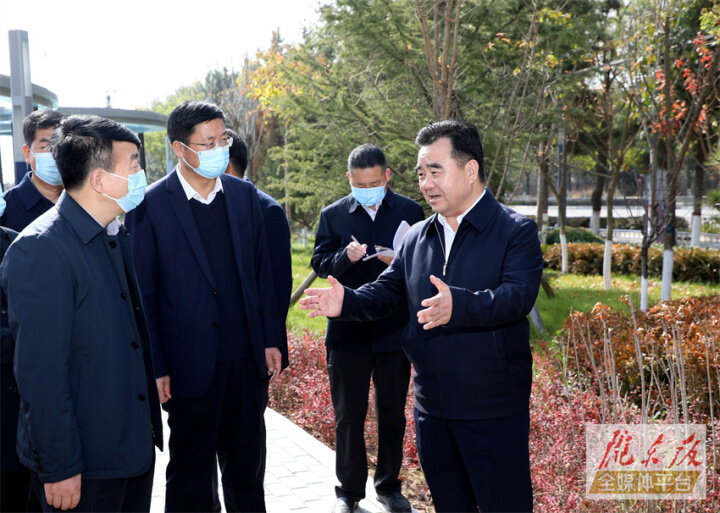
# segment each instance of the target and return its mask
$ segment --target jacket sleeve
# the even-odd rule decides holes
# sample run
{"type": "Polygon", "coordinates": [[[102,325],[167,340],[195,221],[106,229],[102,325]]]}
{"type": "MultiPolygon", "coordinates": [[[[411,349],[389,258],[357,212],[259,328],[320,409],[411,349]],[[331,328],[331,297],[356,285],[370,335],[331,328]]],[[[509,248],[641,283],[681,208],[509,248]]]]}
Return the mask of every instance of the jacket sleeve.
{"type": "Polygon", "coordinates": [[[154,376],[157,378],[169,375],[165,357],[158,313],[159,298],[157,292],[159,288],[158,277],[159,278],[157,240],[154,228],[148,216],[145,201],[135,209],[127,214],[125,218],[125,224],[131,235],[133,258],[149,333],[154,376]]]}
{"type": "Polygon", "coordinates": [[[329,214],[324,209],[321,214],[316,235],[315,245],[311,261],[311,265],[314,271],[322,278],[326,278],[330,275],[338,278],[353,266],[347,255],[346,248],[341,245],[341,240],[338,235],[333,233],[327,218],[329,214]]]}
{"type": "Polygon", "coordinates": [[[256,289],[258,293],[265,348],[275,347],[282,348],[281,325],[278,318],[278,309],[276,305],[275,289],[273,271],[270,263],[264,218],[261,212],[254,185],[247,189],[249,211],[253,233],[253,242],[256,289]],[[264,290],[271,290],[273,293],[265,293],[264,290]]]}
{"type": "Polygon", "coordinates": [[[73,404],[69,374],[74,312],[78,302],[75,279],[71,270],[73,260],[45,239],[26,237],[21,239],[8,250],[2,265],[2,282],[8,298],[10,328],[16,340],[14,363],[14,371],[22,403],[21,417],[23,417],[33,454],[38,464],[37,471],[42,482],[57,482],[81,473],[84,469],[82,449],[75,411],[77,405],[73,404]]]}
{"type": "Polygon", "coordinates": [[[537,298],[543,267],[543,259],[535,223],[528,219],[522,223],[507,247],[503,261],[501,283],[496,289],[474,291],[463,288],[450,286],[453,301],[451,319],[446,326],[458,328],[474,328],[495,326],[517,321],[523,318],[530,312],[537,298]]]}
{"type": "Polygon", "coordinates": [[[403,259],[406,246],[404,243],[388,268],[379,275],[376,281],[364,285],[357,289],[352,289],[344,286],[344,295],[342,309],[338,320],[363,321],[369,321],[383,318],[391,315],[406,298],[406,293],[403,268],[403,259]]]}
{"type": "Polygon", "coordinates": [[[266,211],[265,220],[265,228],[271,265],[276,293],[276,300],[280,321],[284,323],[288,312],[290,297],[292,293],[292,268],[291,253],[290,230],[286,215],[281,206],[273,205],[266,211]]]}

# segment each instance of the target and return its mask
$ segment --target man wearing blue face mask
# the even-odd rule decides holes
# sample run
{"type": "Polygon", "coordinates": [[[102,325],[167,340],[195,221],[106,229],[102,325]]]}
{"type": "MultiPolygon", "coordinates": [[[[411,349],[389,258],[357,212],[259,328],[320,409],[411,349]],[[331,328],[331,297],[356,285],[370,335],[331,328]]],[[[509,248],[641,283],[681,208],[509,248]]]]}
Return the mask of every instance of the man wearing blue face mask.
{"type": "Polygon", "coordinates": [[[15,339],[14,371],[20,398],[17,451],[21,463],[31,470],[33,486],[44,511],[150,511],[155,451],[153,445],[163,448],[159,402],[152,367],[149,337],[132,260],[130,235],[117,218],[143,201],[145,175],[138,162],[140,140],[122,124],[96,116],[69,116],[56,130],[51,146],[66,189],[55,206],[30,224],[15,240],[3,259],[0,275],[8,303],[9,326],[15,339]]]}
{"type": "Polygon", "coordinates": [[[16,186],[8,190],[4,195],[8,206],[0,219],[0,225],[20,231],[55,204],[63,190],[62,181],[53,157],[49,150],[49,145],[54,129],[58,127],[63,118],[63,114],[50,110],[39,110],[33,112],[23,120],[23,132],[25,143],[22,148],[27,163],[30,170],[16,186]]]}
{"type": "MultiPolygon", "coordinates": [[[[329,380],[336,420],[336,472],[340,485],[336,487],[337,502],[332,512],[341,513],[353,511],[364,496],[367,477],[367,460],[364,439],[364,425],[367,412],[370,378],[374,381],[379,435],[377,463],[374,482],[378,498],[392,511],[410,511],[410,504],[401,493],[401,483],[398,477],[402,462],[405,422],[404,407],[409,383],[410,365],[400,346],[402,332],[408,320],[406,309],[382,320],[370,322],[340,322],[329,319],[326,339],[329,380]]],[[[320,277],[334,276],[346,286],[354,288],[374,281],[394,259],[392,255],[362,259],[383,248],[392,248],[395,234],[402,220],[411,225],[424,219],[422,207],[415,201],[395,193],[388,187],[389,171],[384,153],[376,146],[365,144],[354,149],[348,159],[347,173],[352,193],[322,210],[319,222],[311,265],[320,277]]]]}
{"type": "Polygon", "coordinates": [[[167,414],[170,431],[170,459],[166,472],[166,511],[218,511],[216,465],[220,463],[226,511],[265,511],[262,462],[265,449],[265,427],[263,419],[269,381],[281,373],[281,324],[278,318],[262,213],[253,184],[225,174],[232,138],[226,134],[224,113],[214,104],[194,101],[181,103],[169,116],[167,133],[179,163],[173,172],[150,187],[142,205],[125,218],[131,233],[140,286],[150,328],[157,389],[167,414]]]}

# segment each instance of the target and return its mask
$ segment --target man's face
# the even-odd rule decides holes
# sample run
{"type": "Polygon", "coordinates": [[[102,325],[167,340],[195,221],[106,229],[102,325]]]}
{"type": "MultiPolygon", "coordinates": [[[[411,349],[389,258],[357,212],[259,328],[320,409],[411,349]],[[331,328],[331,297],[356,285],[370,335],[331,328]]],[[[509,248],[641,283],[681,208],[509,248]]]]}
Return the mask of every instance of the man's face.
{"type": "Polygon", "coordinates": [[[351,172],[347,173],[348,178],[351,186],[358,188],[364,188],[385,187],[389,178],[390,170],[385,170],[379,165],[367,168],[352,168],[351,172]]]}
{"type": "Polygon", "coordinates": [[[190,151],[177,140],[173,145],[177,154],[185,159],[188,164],[195,168],[199,167],[199,157],[196,152],[204,151],[214,148],[215,144],[226,137],[226,129],[222,119],[217,118],[196,125],[188,139],[187,146],[195,151],[190,151]]]}
{"type": "MultiPolygon", "coordinates": [[[[113,141],[113,149],[112,153],[113,169],[105,171],[126,178],[142,170],[139,163],[139,152],[138,148],[134,143],[122,141],[113,141]]],[[[120,198],[124,196],[128,193],[129,182],[125,180],[103,173],[102,180],[103,192],[113,198],[120,198]]]]}
{"type": "Polygon", "coordinates": [[[452,146],[450,139],[443,137],[431,144],[420,148],[418,158],[416,170],[418,175],[420,189],[426,201],[435,212],[447,217],[454,217],[461,214],[471,206],[473,200],[472,191],[473,185],[477,180],[477,171],[473,172],[472,160],[464,166],[460,166],[451,155],[452,146]]]}
{"type": "Polygon", "coordinates": [[[31,169],[36,170],[36,165],[34,154],[48,152],[49,150],[49,145],[54,129],[55,128],[36,129],[35,137],[30,146],[23,145],[23,151],[26,162],[30,165],[31,169]]]}

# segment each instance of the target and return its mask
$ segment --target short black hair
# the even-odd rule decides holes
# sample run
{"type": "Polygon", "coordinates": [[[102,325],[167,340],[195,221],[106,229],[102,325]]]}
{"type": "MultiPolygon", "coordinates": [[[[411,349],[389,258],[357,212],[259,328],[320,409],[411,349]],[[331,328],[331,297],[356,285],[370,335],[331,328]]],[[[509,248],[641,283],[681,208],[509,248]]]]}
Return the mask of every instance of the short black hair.
{"type": "Polygon", "coordinates": [[[485,183],[485,177],[482,145],[477,128],[473,125],[469,123],[453,120],[445,120],[430,124],[419,131],[415,140],[416,146],[427,146],[444,137],[450,140],[452,149],[451,156],[460,166],[464,166],[469,160],[476,160],[479,166],[478,175],[480,182],[485,183]]]}
{"type": "Polygon", "coordinates": [[[112,120],[93,115],[73,115],[64,119],[54,134],[51,146],[54,159],[66,190],[72,190],[81,186],[86,180],[92,170],[98,167],[110,171],[113,167],[112,155],[113,141],[134,143],[139,149],[141,143],[137,136],[126,126],[112,120]]]}
{"type": "Polygon", "coordinates": [[[223,111],[218,107],[211,103],[199,101],[185,101],[176,107],[170,114],[167,125],[167,135],[171,143],[177,140],[187,145],[190,136],[193,132],[196,125],[208,121],[216,119],[221,119],[225,123],[225,117],[223,111]]]}
{"type": "Polygon", "coordinates": [[[386,158],[384,152],[377,146],[370,144],[364,144],[352,150],[348,158],[348,172],[350,172],[354,169],[363,169],[370,168],[380,165],[385,171],[386,163],[386,158]]]}
{"type": "Polygon", "coordinates": [[[238,134],[231,129],[227,129],[226,134],[232,138],[233,142],[229,149],[229,157],[234,169],[242,176],[244,176],[248,161],[248,153],[246,144],[238,134]]]}
{"type": "Polygon", "coordinates": [[[31,146],[36,136],[37,130],[52,128],[53,129],[57,128],[65,116],[56,111],[42,109],[44,110],[37,110],[28,115],[23,121],[22,125],[23,129],[23,134],[26,146],[31,146]]]}

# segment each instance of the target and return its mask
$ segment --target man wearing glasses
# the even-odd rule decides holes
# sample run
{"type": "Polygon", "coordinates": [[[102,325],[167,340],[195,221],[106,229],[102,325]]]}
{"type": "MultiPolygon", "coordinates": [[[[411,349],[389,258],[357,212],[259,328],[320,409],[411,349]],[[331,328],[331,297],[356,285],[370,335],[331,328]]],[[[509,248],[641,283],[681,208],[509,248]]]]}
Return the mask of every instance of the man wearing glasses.
{"type": "Polygon", "coordinates": [[[225,507],[229,511],[265,511],[262,464],[265,447],[265,428],[263,418],[268,382],[281,372],[281,337],[273,293],[260,293],[273,288],[263,218],[253,184],[225,175],[232,140],[226,133],[224,113],[214,104],[194,101],[181,103],[169,116],[167,133],[179,163],[173,172],[150,187],[141,206],[125,220],[132,234],[137,273],[150,331],[155,375],[159,396],[169,416],[170,438],[170,461],[166,471],[166,511],[221,511],[217,494],[216,466],[220,463],[225,507]]]}

